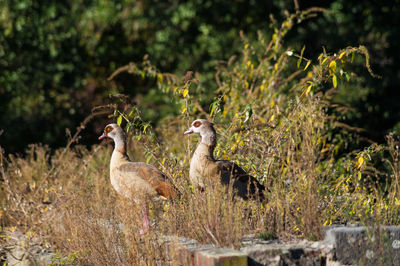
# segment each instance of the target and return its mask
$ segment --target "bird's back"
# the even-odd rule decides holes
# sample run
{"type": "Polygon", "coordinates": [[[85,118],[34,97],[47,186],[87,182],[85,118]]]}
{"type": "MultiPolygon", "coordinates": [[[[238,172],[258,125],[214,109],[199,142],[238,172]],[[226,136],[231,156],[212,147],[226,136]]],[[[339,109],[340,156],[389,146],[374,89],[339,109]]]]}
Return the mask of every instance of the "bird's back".
{"type": "Polygon", "coordinates": [[[244,170],[236,164],[230,161],[222,160],[216,161],[218,174],[220,175],[222,183],[227,185],[233,182],[233,187],[239,197],[246,199],[249,197],[256,196],[262,198],[264,196],[263,192],[265,188],[257,179],[250,175],[244,170]]]}
{"type": "Polygon", "coordinates": [[[163,173],[154,166],[141,162],[128,162],[112,169],[111,170],[111,182],[117,192],[129,198],[139,198],[148,196],[153,197],[159,196],[171,199],[175,194],[174,188],[172,186],[167,180],[163,173]]]}

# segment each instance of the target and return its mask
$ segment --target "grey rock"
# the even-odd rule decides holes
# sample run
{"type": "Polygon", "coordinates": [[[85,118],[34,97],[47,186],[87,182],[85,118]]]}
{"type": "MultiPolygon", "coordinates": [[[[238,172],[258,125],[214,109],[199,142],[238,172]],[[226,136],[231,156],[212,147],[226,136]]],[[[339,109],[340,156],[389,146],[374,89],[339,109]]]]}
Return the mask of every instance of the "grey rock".
{"type": "Polygon", "coordinates": [[[343,264],[350,265],[400,265],[400,227],[396,226],[382,226],[377,228],[367,227],[336,227],[326,228],[326,233],[325,242],[333,245],[335,259],[343,264]]]}

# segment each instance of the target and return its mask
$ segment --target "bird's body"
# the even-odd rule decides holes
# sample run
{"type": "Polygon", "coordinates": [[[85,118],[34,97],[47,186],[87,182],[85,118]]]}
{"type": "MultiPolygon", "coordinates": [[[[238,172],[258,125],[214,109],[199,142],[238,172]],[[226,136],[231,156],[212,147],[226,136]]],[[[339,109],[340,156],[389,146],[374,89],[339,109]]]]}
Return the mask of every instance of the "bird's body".
{"type": "Polygon", "coordinates": [[[205,185],[204,183],[205,179],[209,179],[212,182],[220,182],[225,185],[231,184],[238,195],[242,198],[247,199],[248,197],[257,195],[263,197],[262,193],[265,189],[255,178],[249,175],[241,168],[236,164],[230,161],[222,160],[216,160],[213,154],[216,144],[216,133],[213,124],[203,119],[198,119],[193,122],[191,128],[184,134],[199,133],[201,136],[201,141],[193,154],[190,165],[189,176],[193,185],[203,189],[205,185]]]}
{"type": "Polygon", "coordinates": [[[118,193],[124,197],[136,200],[146,197],[154,198],[159,197],[169,199],[173,198],[175,193],[173,189],[162,172],[153,166],[142,162],[131,162],[128,157],[123,155],[117,151],[114,151],[111,159],[110,168],[110,176],[111,184],[118,193]]]}
{"type": "MultiPolygon", "coordinates": [[[[141,162],[132,162],[126,152],[126,136],[122,129],[116,124],[110,124],[105,127],[103,135],[98,138],[101,139],[107,137],[112,138],[115,144],[110,163],[110,176],[111,184],[118,193],[126,198],[131,199],[137,202],[141,202],[147,199],[161,198],[162,199],[172,199],[176,193],[174,188],[162,172],[152,165],[141,162]]],[[[144,212],[145,219],[147,219],[147,208],[144,212]]],[[[148,224],[148,221],[143,222],[148,224]]]]}

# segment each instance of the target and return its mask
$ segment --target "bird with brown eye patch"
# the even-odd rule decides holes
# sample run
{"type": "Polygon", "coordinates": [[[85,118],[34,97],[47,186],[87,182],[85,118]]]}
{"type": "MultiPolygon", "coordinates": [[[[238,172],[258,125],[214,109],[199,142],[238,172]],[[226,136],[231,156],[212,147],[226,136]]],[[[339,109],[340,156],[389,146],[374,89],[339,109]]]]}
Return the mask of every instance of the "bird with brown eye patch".
{"type": "Polygon", "coordinates": [[[198,133],[201,137],[201,140],[194,153],[191,159],[190,165],[189,176],[192,184],[202,190],[204,190],[207,183],[220,182],[225,185],[229,185],[232,184],[233,188],[238,196],[244,199],[251,197],[254,197],[263,200],[264,196],[265,187],[261,184],[253,177],[249,175],[241,168],[236,164],[232,162],[224,160],[216,160],[213,154],[216,144],[216,132],[213,126],[213,123],[203,119],[197,119],[192,124],[192,125],[184,134],[198,133]]]}
{"type": "Polygon", "coordinates": [[[200,133],[201,128],[204,128],[201,126],[206,126],[211,125],[213,124],[209,122],[206,120],[202,119],[198,119],[191,123],[192,126],[185,132],[184,131],[184,135],[194,133],[200,133]]]}
{"type": "Polygon", "coordinates": [[[103,133],[99,138],[100,139],[107,138],[105,137],[110,137],[109,134],[113,129],[113,127],[109,125],[105,127],[103,133]]]}
{"type": "Polygon", "coordinates": [[[155,167],[146,163],[140,162],[132,162],[128,156],[126,150],[126,136],[124,130],[116,124],[110,124],[105,127],[104,132],[98,139],[110,138],[114,141],[115,147],[111,157],[110,166],[110,176],[111,184],[118,193],[126,198],[142,203],[143,225],[140,234],[146,233],[150,229],[148,218],[148,209],[146,204],[147,200],[151,200],[155,198],[162,199],[173,199],[177,193],[174,187],[162,172],[155,167]]]}

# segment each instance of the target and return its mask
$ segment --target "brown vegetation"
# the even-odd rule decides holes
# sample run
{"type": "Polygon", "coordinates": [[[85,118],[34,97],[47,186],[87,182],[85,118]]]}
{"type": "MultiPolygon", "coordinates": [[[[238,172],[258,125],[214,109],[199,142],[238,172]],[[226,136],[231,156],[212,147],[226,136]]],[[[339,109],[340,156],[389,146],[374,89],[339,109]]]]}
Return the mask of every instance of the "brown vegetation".
{"type": "Polygon", "coordinates": [[[151,264],[173,259],[173,254],[168,257],[162,243],[162,235],[177,235],[220,246],[238,248],[243,236],[249,234],[265,235],[269,231],[283,239],[296,238],[319,239],[321,226],[335,223],[398,224],[400,220],[400,172],[398,143],[395,136],[389,134],[387,146],[373,145],[362,151],[343,152],[340,139],[348,136],[334,126],[337,119],[327,111],[334,107],[330,102],[327,87],[338,87],[339,70],[346,71],[343,60],[357,52],[367,53],[363,49],[348,48],[333,55],[322,54],[318,63],[311,65],[306,61],[300,61],[300,70],[293,71],[293,53],[280,45],[281,38],[293,24],[284,24],[269,45],[261,38],[258,44],[245,44],[242,58],[231,61],[217,71],[219,87],[209,112],[202,107],[195,95],[201,93],[201,84],[188,78],[184,80],[160,73],[144,64],[142,69],[131,70],[135,74],[144,73],[157,78],[161,93],[167,93],[173,102],[181,106],[181,114],[165,119],[154,129],[142,120],[136,108],[126,111],[114,110],[119,123],[125,120],[129,129],[128,152],[135,160],[149,162],[163,171],[182,193],[180,198],[168,203],[148,203],[153,224],[150,232],[143,236],[138,233],[141,226],[141,207],[116,195],[109,182],[109,163],[112,147],[97,145],[89,149],[79,146],[69,145],[65,148],[51,152],[46,146],[34,145],[29,147],[24,157],[0,155],[2,180],[0,201],[2,230],[12,227],[39,236],[62,255],[80,264],[151,264]],[[188,176],[190,155],[197,143],[195,138],[185,139],[182,134],[195,116],[215,120],[219,141],[215,151],[216,158],[232,160],[258,179],[268,190],[265,201],[250,200],[246,201],[232,197],[232,189],[216,183],[206,185],[203,193],[191,186],[188,176]],[[387,173],[379,171],[379,161],[391,166],[387,173]]]}

